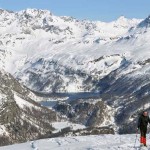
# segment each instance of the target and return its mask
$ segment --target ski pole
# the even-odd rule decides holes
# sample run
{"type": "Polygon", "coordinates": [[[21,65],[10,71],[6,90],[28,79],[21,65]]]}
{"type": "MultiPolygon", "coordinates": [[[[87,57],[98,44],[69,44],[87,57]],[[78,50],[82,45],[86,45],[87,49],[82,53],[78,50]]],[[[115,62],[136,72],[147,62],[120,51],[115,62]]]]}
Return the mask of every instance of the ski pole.
{"type": "Polygon", "coordinates": [[[148,129],[149,138],[150,140],[150,124],[148,127],[149,131],[148,129]]]}
{"type": "Polygon", "coordinates": [[[134,148],[135,148],[138,135],[138,130],[137,128],[136,134],[135,143],[134,144],[134,148]]]}

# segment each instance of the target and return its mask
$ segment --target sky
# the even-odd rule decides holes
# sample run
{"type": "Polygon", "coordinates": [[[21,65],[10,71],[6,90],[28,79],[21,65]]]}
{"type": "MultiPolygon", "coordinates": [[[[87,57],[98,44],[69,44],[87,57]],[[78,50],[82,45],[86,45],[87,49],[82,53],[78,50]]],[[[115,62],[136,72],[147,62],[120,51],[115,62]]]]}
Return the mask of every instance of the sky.
{"type": "Polygon", "coordinates": [[[120,16],[124,16],[128,18],[139,18],[143,19],[150,15],[150,8],[149,10],[150,4],[150,0],[0,0],[0,8],[5,9],[16,11],[22,10],[24,9],[31,8],[46,9],[51,11],[54,15],[63,16],[71,16],[76,18],[79,19],[97,20],[104,21],[108,22],[116,19],[120,16]]]}

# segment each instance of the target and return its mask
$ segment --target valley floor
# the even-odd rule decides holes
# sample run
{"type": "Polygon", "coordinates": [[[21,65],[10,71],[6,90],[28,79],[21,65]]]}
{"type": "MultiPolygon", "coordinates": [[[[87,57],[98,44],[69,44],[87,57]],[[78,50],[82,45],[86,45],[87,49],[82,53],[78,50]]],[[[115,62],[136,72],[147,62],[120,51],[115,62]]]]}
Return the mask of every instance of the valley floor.
{"type": "MultiPolygon", "coordinates": [[[[57,138],[47,139],[30,142],[25,143],[21,144],[12,145],[12,146],[1,147],[0,150],[139,150],[139,136],[138,134],[138,139],[136,142],[135,148],[134,146],[136,135],[100,135],[98,136],[83,136],[73,137],[57,138]]],[[[150,145],[150,139],[149,134],[147,137],[148,141],[148,145],[150,145]]],[[[150,148],[146,148],[146,149],[150,149],[150,148]]]]}

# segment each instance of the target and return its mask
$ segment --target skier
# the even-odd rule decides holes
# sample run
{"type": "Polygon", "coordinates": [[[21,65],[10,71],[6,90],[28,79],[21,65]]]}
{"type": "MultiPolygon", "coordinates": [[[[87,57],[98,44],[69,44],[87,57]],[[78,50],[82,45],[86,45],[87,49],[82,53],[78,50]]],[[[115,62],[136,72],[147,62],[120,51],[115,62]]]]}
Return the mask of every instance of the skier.
{"type": "Polygon", "coordinates": [[[148,112],[147,111],[143,111],[143,112],[139,118],[138,123],[138,129],[140,129],[141,136],[140,139],[141,146],[148,146],[146,144],[146,140],[147,126],[149,122],[150,124],[150,119],[148,115],[148,112]]]}

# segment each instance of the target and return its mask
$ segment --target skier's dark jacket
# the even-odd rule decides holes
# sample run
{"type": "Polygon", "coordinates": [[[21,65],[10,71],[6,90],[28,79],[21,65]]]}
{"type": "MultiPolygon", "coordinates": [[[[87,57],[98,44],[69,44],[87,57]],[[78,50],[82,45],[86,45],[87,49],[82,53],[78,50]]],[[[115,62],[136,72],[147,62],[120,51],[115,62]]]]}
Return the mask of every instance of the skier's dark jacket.
{"type": "Polygon", "coordinates": [[[147,129],[147,126],[149,122],[150,124],[150,120],[149,116],[144,116],[143,114],[139,117],[138,124],[138,128],[143,129],[147,129]]]}

